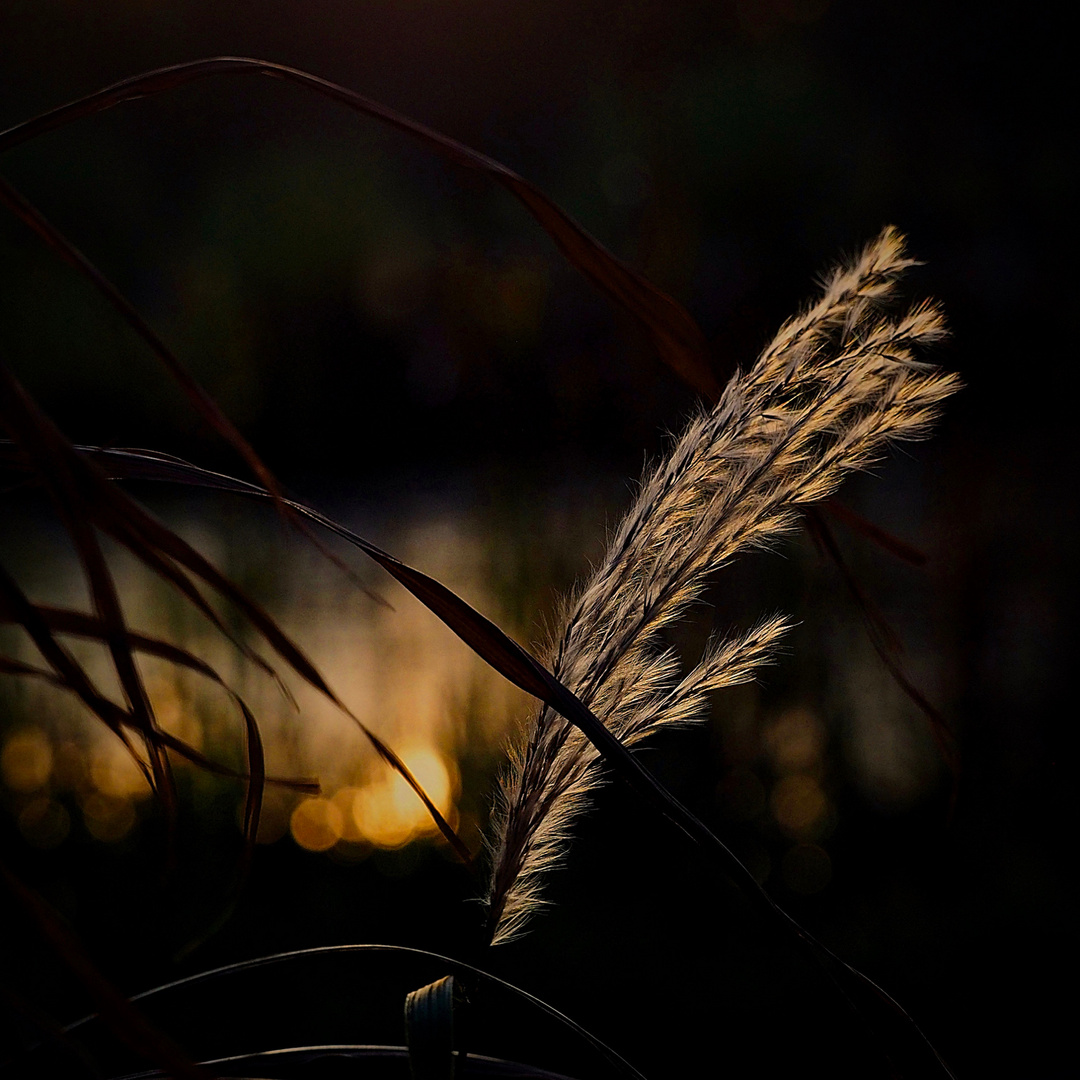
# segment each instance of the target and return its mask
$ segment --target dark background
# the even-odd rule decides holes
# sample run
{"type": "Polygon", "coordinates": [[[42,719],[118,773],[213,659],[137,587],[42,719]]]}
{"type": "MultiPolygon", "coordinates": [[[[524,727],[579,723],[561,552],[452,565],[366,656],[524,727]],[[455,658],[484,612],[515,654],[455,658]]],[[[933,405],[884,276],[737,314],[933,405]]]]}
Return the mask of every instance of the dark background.
{"type": "MultiPolygon", "coordinates": [[[[144,69],[220,53],[284,61],[349,86],[499,159],[539,185],[605,244],[687,305],[712,341],[718,371],[749,361],[832,261],[894,222],[926,264],[913,287],[942,301],[954,335],[940,357],[966,381],[934,438],[852,489],[850,502],[930,555],[922,571],[902,566],[860,540],[843,540],[867,587],[916,649],[935,655],[932,695],[958,737],[963,768],[952,813],[947,776],[902,810],[876,799],[836,763],[830,769],[841,822],[829,843],[834,880],[813,897],[775,890],[780,903],[907,1005],[958,1075],[1063,1076],[1070,1013],[1058,980],[1074,934],[1075,813],[1062,737],[1075,707],[1067,684],[1067,630],[1075,602],[1073,261],[1068,229],[1075,189],[1065,112],[1067,32],[1040,8],[835,2],[650,3],[332,2],[106,4],[6,1],[0,11],[0,127],[144,69]]],[[[5,155],[3,172],[137,303],[291,487],[309,497],[435,488],[451,474],[523,519],[538,496],[578,477],[633,477],[693,404],[636,330],[561,261],[552,244],[510,197],[394,133],[271,80],[221,78],[92,117],[5,155]]],[[[842,1007],[673,837],[613,787],[583,829],[546,924],[490,964],[596,1029],[652,1076],[685,1075],[701,1046],[735,1074],[780,1075],[799,1065],[870,1076],[842,1007]]],[[[102,969],[130,992],[226,960],[307,945],[372,940],[464,950],[468,886],[438,853],[420,850],[347,867],[281,843],[260,852],[239,914],[180,968],[169,962],[185,893],[160,888],[151,843],[30,853],[6,825],[4,855],[70,917],[102,969]]],[[[144,349],[90,290],[10,216],[0,222],[0,345],[18,374],[77,442],[148,445],[238,472],[235,457],[199,429],[144,349]]],[[[312,988],[299,973],[236,991],[226,1015],[205,1001],[166,1012],[165,1027],[194,1010],[193,1052],[230,1052],[294,1038],[268,1002],[290,1001],[299,1041],[399,1041],[392,1017],[412,972],[353,969],[343,960],[312,988]]],[[[760,702],[833,701],[835,664],[876,662],[865,640],[852,656],[827,643],[858,618],[831,568],[803,543],[781,559],[751,559],[715,598],[753,611],[779,605],[805,620],[792,660],[770,679],[760,702]]],[[[729,836],[751,827],[726,818],[715,785],[729,755],[720,703],[716,728],[653,751],[660,773],[729,836]]],[[[11,911],[7,984],[64,1021],[85,1006],[11,911]]],[[[569,1072],[594,1068],[521,1012],[491,1021],[493,1046],[528,1060],[543,1046],[569,1072]]],[[[207,805],[192,815],[187,877],[192,897],[229,867],[230,845],[207,805]]]]}

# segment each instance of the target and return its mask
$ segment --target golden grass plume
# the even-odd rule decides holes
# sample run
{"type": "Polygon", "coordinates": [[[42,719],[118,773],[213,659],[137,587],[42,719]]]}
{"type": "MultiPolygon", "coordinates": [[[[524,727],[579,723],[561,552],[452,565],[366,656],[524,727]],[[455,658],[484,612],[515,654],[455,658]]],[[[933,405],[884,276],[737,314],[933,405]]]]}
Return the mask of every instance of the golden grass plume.
{"type": "MultiPolygon", "coordinates": [[[[784,324],[754,365],[732,379],[715,407],[694,417],[667,457],[643,479],[639,495],[618,528],[602,561],[569,606],[563,633],[551,651],[551,669],[625,744],[632,745],[663,725],[692,723],[705,715],[708,692],[753,679],[754,670],[771,658],[788,622],[780,616],[767,619],[739,637],[712,642],[698,666],[680,680],[678,659],[658,636],[698,596],[708,574],[748,548],[766,546],[797,525],[801,508],[829,497],[849,473],[869,467],[880,458],[889,442],[924,437],[943,399],[959,387],[959,380],[922,360],[924,350],[946,336],[942,315],[935,305],[922,302],[898,314],[892,306],[901,274],[912,266],[899,231],[889,226],[852,262],[831,273],[817,302],[784,324]]],[[[491,844],[492,866],[487,901],[493,944],[517,937],[541,904],[545,875],[564,853],[574,822],[603,776],[597,750],[549,706],[539,710],[501,785],[491,844]]]]}

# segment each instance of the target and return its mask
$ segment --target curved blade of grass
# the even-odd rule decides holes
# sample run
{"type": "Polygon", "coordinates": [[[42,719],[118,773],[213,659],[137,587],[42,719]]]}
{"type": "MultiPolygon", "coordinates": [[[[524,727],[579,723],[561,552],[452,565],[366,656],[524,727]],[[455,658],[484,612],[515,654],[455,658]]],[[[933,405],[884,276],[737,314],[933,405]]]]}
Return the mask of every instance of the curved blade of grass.
{"type": "Polygon", "coordinates": [[[449,160],[482,173],[509,191],[546,231],[569,262],[645,328],[661,358],[697,391],[708,396],[718,395],[720,388],[710,364],[708,345],[695,321],[682,306],[605,248],[535,186],[500,163],[401,114],[344,87],[295,68],[258,59],[238,57],[215,57],[172,66],[137,75],[0,132],[0,153],[78,119],[131,100],[171,90],[192,81],[220,74],[266,75],[298,85],[413,136],[449,160]]]}
{"type": "MultiPolygon", "coordinates": [[[[226,965],[173,981],[135,995],[130,1000],[134,1003],[172,991],[195,986],[217,979],[316,956],[382,954],[430,960],[434,966],[473,982],[487,985],[521,1000],[548,1016],[578,1036],[620,1073],[635,1080],[647,1080],[643,1075],[615,1051],[586,1029],[550,1004],[523,989],[477,967],[427,950],[402,946],[375,944],[352,944],[323,946],[283,952],[226,965]]],[[[64,1030],[70,1033],[98,1018],[94,1015],[89,1015],[67,1026],[64,1030]]]]}
{"type": "Polygon", "coordinates": [[[150,1024],[128,999],[123,995],[103,976],[74,935],[45,901],[0,862],[0,876],[36,926],[41,936],[45,938],[97,1004],[102,1019],[121,1041],[143,1057],[160,1065],[172,1076],[186,1080],[210,1080],[209,1074],[193,1062],[170,1038],[150,1024]]]}
{"type": "Polygon", "coordinates": [[[171,837],[174,828],[177,805],[175,787],[167,757],[162,755],[153,737],[158,727],[148,695],[134,660],[115,583],[91,523],[94,516],[79,475],[87,464],[70,450],[70,445],[36,406],[4,364],[0,363],[0,417],[16,444],[38,465],[38,473],[79,556],[95,608],[106,630],[105,642],[129,706],[133,725],[141,733],[150,761],[154,786],[165,811],[171,837]]]}
{"type": "MultiPolygon", "coordinates": [[[[34,469],[57,500],[63,518],[70,528],[91,579],[95,602],[107,607],[98,613],[108,620],[111,635],[109,643],[120,663],[131,656],[118,599],[109,609],[111,580],[90,527],[92,522],[127,545],[134,554],[164,576],[182,588],[183,580],[169,574],[161,555],[189,571],[234,603],[292,670],[331,701],[359,728],[382,759],[404,778],[423,803],[440,832],[467,866],[473,865],[469,851],[402,759],[343,703],[307,656],[262,608],[185,541],[154,518],[134,500],[116,487],[87,454],[79,454],[40,410],[5,366],[0,362],[0,417],[23,455],[12,455],[16,464],[34,469]]],[[[171,782],[167,760],[160,757],[155,742],[149,742],[156,782],[171,782]]],[[[134,682],[124,684],[129,696],[142,688],[133,660],[128,668],[118,669],[122,677],[134,675],[134,682]]],[[[157,724],[136,713],[137,722],[144,731],[157,732],[157,724]]],[[[279,500],[268,491],[260,491],[263,497],[279,500]]]]}
{"type": "MultiPolygon", "coordinates": [[[[167,731],[162,731],[159,737],[162,745],[206,771],[226,778],[250,782],[252,774],[226,766],[209,758],[200,751],[167,731]]],[[[315,779],[283,777],[267,773],[264,777],[265,784],[283,788],[307,795],[319,795],[322,789],[319,781],[315,779]]]]}
{"type": "MultiPolygon", "coordinates": [[[[274,497],[276,505],[284,513],[286,509],[277,480],[209,394],[201,386],[137,310],[101,272],[13,186],[0,175],[0,203],[5,205],[79,272],[90,281],[155,353],[208,425],[235,448],[274,497]]],[[[299,522],[293,522],[322,555],[344,572],[358,589],[379,605],[388,606],[384,600],[372,591],[332,552],[299,522]]]]}
{"type": "MultiPolygon", "coordinates": [[[[194,671],[224,685],[218,673],[207,663],[186,650],[167,641],[128,630],[127,635],[133,649],[194,671]]],[[[101,620],[94,616],[78,611],[46,605],[34,604],[35,608],[51,632],[104,641],[105,631],[101,620]]],[[[0,623],[17,622],[14,614],[8,607],[4,597],[0,595],[0,623]]]]}
{"type": "Polygon", "coordinates": [[[855,531],[865,536],[882,548],[902,560],[914,566],[921,567],[927,563],[927,556],[922,551],[867,519],[834,497],[826,501],[824,505],[835,518],[855,531]]]}
{"type": "MultiPolygon", "coordinates": [[[[255,1076],[254,1068],[266,1062],[279,1076],[286,1065],[300,1069],[320,1067],[315,1063],[330,1055],[336,1058],[345,1056],[355,1063],[357,1077],[367,1075],[367,1062],[383,1063],[395,1060],[407,1064],[408,1048],[403,1046],[359,1044],[328,1044],[324,1045],[286,1047],[248,1054],[235,1055],[203,1061],[201,1065],[208,1068],[227,1066],[233,1070],[246,1066],[244,1076],[255,1076]]],[[[517,1076],[527,1080],[575,1080],[568,1075],[491,1056],[470,1054],[468,1060],[492,1070],[498,1070],[497,1075],[506,1078],[517,1076]]],[[[124,1074],[111,1080],[160,1080],[160,1071],[124,1074]]]]}
{"type": "Polygon", "coordinates": [[[12,620],[24,628],[44,658],[49,662],[61,683],[78,696],[85,706],[105,724],[120,740],[148,782],[153,788],[153,777],[146,764],[137,753],[126,731],[126,726],[135,726],[133,719],[129,713],[99,693],[90,678],[70,653],[58,642],[47,624],[4,567],[0,563],[0,601],[12,615],[12,620]]]}
{"type": "MultiPolygon", "coordinates": [[[[134,650],[192,670],[212,680],[231,692],[218,673],[207,663],[188,651],[170,642],[127,629],[127,637],[134,650]]],[[[38,604],[34,606],[51,632],[104,640],[102,622],[94,616],[73,610],[38,604]]],[[[210,610],[213,625],[244,653],[245,658],[255,661],[272,676],[294,706],[295,702],[286,686],[271,666],[257,654],[251,653],[227,631],[222,623],[219,627],[216,613],[210,610]]],[[[12,612],[6,609],[4,599],[0,595],[0,623],[17,621],[12,612]]]]}
{"type": "Polygon", "coordinates": [[[954,735],[944,717],[911,681],[904,668],[900,658],[902,647],[898,637],[883,615],[862,587],[857,577],[850,568],[826,522],[819,515],[808,520],[816,538],[838,569],[844,582],[859,607],[867,636],[882,662],[894,680],[923,713],[928,721],[932,737],[952,776],[951,803],[955,805],[961,771],[961,764],[954,735]]]}
{"type": "Polygon", "coordinates": [[[211,397],[194,378],[137,310],[106,277],[5,179],[0,175],[0,201],[58,252],[70,264],[89,280],[154,352],[169,371],[200,415],[239,452],[253,472],[270,492],[279,493],[277,481],[248,442],[211,397]]]}
{"type": "MultiPolygon", "coordinates": [[[[242,710],[248,707],[211,666],[192,654],[170,643],[129,631],[128,637],[134,650],[155,656],[203,675],[224,689],[242,710]]],[[[52,633],[65,633],[103,641],[105,633],[99,620],[84,613],[40,605],[33,605],[45,624],[52,633]]],[[[155,734],[156,741],[210,773],[250,782],[253,774],[230,768],[214,761],[173,734],[159,729],[155,734]]],[[[75,691],[69,680],[56,673],[0,654],[0,672],[37,678],[61,689],[75,691]]],[[[265,783],[288,788],[306,794],[319,794],[321,789],[318,780],[264,775],[265,783]]],[[[19,619],[5,607],[6,597],[0,593],[0,623],[19,623],[19,619]]],[[[112,707],[109,711],[112,722],[117,725],[129,723],[128,713],[109,702],[112,707]]]]}

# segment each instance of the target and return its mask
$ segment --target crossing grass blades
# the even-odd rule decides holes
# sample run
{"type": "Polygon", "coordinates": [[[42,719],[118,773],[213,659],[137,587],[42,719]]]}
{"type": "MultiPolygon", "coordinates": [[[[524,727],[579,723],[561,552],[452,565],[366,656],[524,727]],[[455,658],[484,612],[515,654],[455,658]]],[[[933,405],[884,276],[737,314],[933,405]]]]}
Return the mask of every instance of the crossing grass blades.
{"type": "MultiPolygon", "coordinates": [[[[545,891],[601,778],[615,776],[687,839],[686,849],[719,868],[789,948],[811,958],[837,1007],[854,1016],[875,1075],[948,1078],[950,1071],[898,1003],[791,920],[722,841],[644,768],[633,748],[659,730],[701,721],[710,692],[750,680],[772,657],[788,626],[783,617],[767,617],[743,634],[711,641],[696,666],[686,674],[661,637],[701,595],[710,575],[741,553],[772,544],[807,520],[826,538],[830,499],[847,476],[878,461],[890,443],[923,437],[957,379],[929,363],[926,351],[945,336],[941,314],[933,304],[900,305],[899,282],[913,264],[896,229],[887,228],[854,259],[834,271],[808,306],[784,324],[757,361],[721,384],[701,332],[684,308],[602,247],[532,184],[495,161],[336,84],[283,65],[242,58],[214,58],[141,74],[0,133],[0,153],[108,108],[212,77],[270,76],[403,131],[455,165],[481,173],[510,192],[592,284],[638,323],[659,357],[700,395],[700,407],[666,454],[643,478],[638,495],[593,573],[566,602],[561,629],[544,656],[533,656],[443,585],[309,506],[285,497],[269,469],[138,311],[20,192],[0,178],[0,202],[88,280],[146,343],[204,421],[238,452],[252,478],[231,477],[154,451],[76,446],[65,437],[0,359],[0,465],[6,485],[34,484],[46,492],[77,553],[93,604],[89,613],[35,603],[8,570],[0,566],[0,621],[21,627],[40,653],[40,666],[0,655],[0,674],[44,682],[74,696],[126,746],[155,792],[171,829],[179,813],[173,759],[246,782],[244,867],[251,861],[266,784],[313,791],[312,780],[267,775],[257,720],[247,704],[208,662],[178,645],[131,630],[101,538],[111,538],[189,602],[254,665],[300,678],[353,719],[383,759],[408,781],[459,858],[471,865],[470,853],[393,749],[353,715],[303,651],[255,601],[126,492],[129,478],[208,488],[268,503],[323,551],[326,533],[343,538],[384,569],[498,672],[539,701],[537,711],[501,782],[483,867],[473,867],[486,918],[481,939],[470,957],[453,958],[387,945],[338,946],[252,959],[127,998],[99,973],[61,919],[8,867],[4,885],[93,998],[98,1012],[66,1027],[61,1039],[73,1047],[85,1031],[104,1024],[161,1075],[180,1077],[322,1075],[444,1077],[555,1077],[539,1067],[490,1058],[462,1037],[462,1019],[486,994],[504,994],[569,1029],[582,1043],[580,1079],[597,1074],[643,1077],[631,1063],[553,1007],[483,970],[487,950],[524,934],[543,909],[545,891]],[[358,968],[376,955],[429,971],[430,980],[404,997],[406,1047],[272,1047],[253,1054],[199,1063],[142,1016],[142,1004],[260,970],[329,957],[358,968]],[[161,727],[139,670],[138,655],[153,656],[211,679],[229,693],[246,736],[246,768],[228,768],[161,727]],[[123,705],[104,695],[64,641],[70,635],[104,642],[123,691],[123,705]],[[231,632],[206,590],[231,603],[275,656],[273,664],[231,632]]],[[[925,707],[944,754],[951,750],[941,719],[925,707]]]]}

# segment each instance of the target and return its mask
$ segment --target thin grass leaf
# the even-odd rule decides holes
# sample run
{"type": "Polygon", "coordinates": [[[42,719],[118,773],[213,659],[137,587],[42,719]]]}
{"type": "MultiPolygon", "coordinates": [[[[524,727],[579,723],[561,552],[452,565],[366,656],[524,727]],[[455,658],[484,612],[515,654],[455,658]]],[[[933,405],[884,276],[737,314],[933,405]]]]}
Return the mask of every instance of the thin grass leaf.
{"type": "Polygon", "coordinates": [[[125,997],[101,974],[74,935],[45,901],[19,879],[0,861],[0,876],[37,928],[96,1003],[103,1021],[123,1043],[148,1060],[159,1064],[170,1075],[180,1080],[210,1080],[210,1075],[192,1061],[171,1039],[148,1022],[129,1000],[125,997]]]}
{"type": "Polygon", "coordinates": [[[914,566],[921,567],[927,563],[927,555],[917,548],[860,515],[838,499],[834,498],[826,501],[824,508],[835,518],[850,528],[872,540],[877,545],[902,560],[914,566]]]}
{"type": "MultiPolygon", "coordinates": [[[[642,1074],[614,1050],[582,1026],[542,999],[484,970],[464,962],[426,950],[402,946],[379,944],[348,944],[316,947],[279,953],[226,965],[173,981],[135,995],[130,999],[132,1004],[175,991],[197,987],[213,980],[282,964],[287,964],[322,956],[346,956],[387,955],[430,961],[433,968],[450,972],[473,986],[486,986],[516,998],[543,1013],[575,1034],[621,1074],[634,1080],[647,1080],[642,1074]]],[[[71,1033],[99,1018],[95,1015],[89,1015],[67,1026],[64,1031],[71,1033]]]]}
{"type": "Polygon", "coordinates": [[[61,520],[78,553],[90,589],[92,601],[105,630],[104,639],[127,702],[132,725],[138,732],[149,760],[153,788],[163,806],[168,833],[169,861],[172,857],[178,802],[171,766],[155,738],[158,728],[152,705],[135,662],[126,631],[126,625],[113,578],[91,523],[92,511],[84,498],[78,475],[85,463],[69,453],[69,445],[36,406],[4,365],[0,364],[0,416],[12,437],[28,457],[40,463],[39,473],[61,520]]]}
{"type": "MultiPolygon", "coordinates": [[[[253,721],[249,708],[210,665],[186,651],[170,643],[129,631],[128,638],[133,650],[154,656],[196,672],[213,681],[231,697],[243,714],[248,725],[253,721]]],[[[41,605],[32,605],[50,632],[70,634],[104,642],[106,635],[101,620],[84,613],[41,605]]],[[[209,772],[226,777],[251,782],[255,774],[230,768],[214,761],[170,732],[159,729],[154,734],[155,741],[209,772]]],[[[36,667],[14,658],[0,655],[0,672],[37,678],[61,689],[78,692],[68,679],[52,671],[36,667]]],[[[321,788],[317,780],[263,775],[265,783],[307,794],[318,794],[321,788]]],[[[20,621],[9,607],[10,596],[0,592],[0,623],[16,623],[20,621]]],[[[110,726],[121,726],[130,723],[129,714],[124,710],[110,703],[110,726]]]]}
{"type": "Polygon", "coordinates": [[[130,78],[17,125],[0,134],[0,153],[52,130],[120,103],[171,90],[195,80],[219,74],[263,74],[297,85],[385,123],[416,138],[447,159],[488,176],[512,194],[551,237],[568,261],[596,286],[644,327],[662,360],[701,395],[717,397],[720,387],[710,365],[708,346],[699,327],[683,307],[648,281],[643,275],[610,253],[540,190],[498,162],[351,90],[300,70],[268,61],[237,57],[216,57],[159,69],[130,78]]]}
{"type": "Polygon", "coordinates": [[[828,553],[857,604],[864,621],[867,636],[885,667],[911,700],[919,707],[928,721],[932,737],[952,776],[951,802],[955,805],[961,771],[961,763],[954,735],[944,717],[911,681],[904,669],[900,657],[899,643],[885,618],[865,592],[849,567],[832,533],[825,522],[820,519],[814,523],[815,532],[822,546],[828,553]]]}
{"type": "MultiPolygon", "coordinates": [[[[0,200],[90,282],[149,346],[161,361],[207,424],[237,450],[272,495],[280,511],[287,512],[279,483],[213,399],[198,383],[137,310],[93,264],[23,196],[0,176],[0,200]]],[[[374,593],[332,552],[299,522],[292,521],[322,555],[339,568],[359,590],[380,606],[388,606],[385,600],[374,593]]]]}
{"type": "MultiPolygon", "coordinates": [[[[404,1046],[357,1044],[331,1044],[318,1046],[284,1047],[256,1053],[235,1055],[200,1062],[204,1067],[216,1069],[226,1068],[231,1071],[226,1075],[237,1075],[236,1070],[244,1069],[244,1076],[262,1075],[266,1071],[263,1066],[280,1077],[285,1070],[292,1070],[295,1075],[324,1067],[344,1068],[343,1058],[349,1061],[356,1076],[367,1076],[372,1069],[383,1070],[388,1062],[400,1062],[404,1069],[408,1064],[409,1048],[404,1046]]],[[[576,1080],[566,1074],[486,1055],[468,1054],[468,1065],[473,1075],[507,1078],[520,1077],[524,1080],[576,1080]]],[[[159,1070],[130,1073],[111,1080],[156,1080],[162,1076],[159,1070]]]]}
{"type": "Polygon", "coordinates": [[[49,662],[61,683],[75,693],[87,708],[103,722],[120,740],[152,789],[153,778],[146,764],[138,754],[125,729],[129,726],[135,727],[131,714],[100,694],[87,674],[68,651],[58,642],[46,622],[39,614],[4,567],[0,563],[0,600],[14,621],[25,629],[43,657],[49,662]]]}
{"type": "MultiPolygon", "coordinates": [[[[199,578],[233,603],[294,672],[321,693],[355,723],[383,760],[404,778],[423,803],[442,835],[467,865],[473,863],[469,851],[401,758],[340,700],[311,661],[266,612],[182,538],[167,528],[112,483],[89,456],[79,454],[40,410],[5,366],[0,362],[0,417],[22,453],[22,468],[32,468],[59,501],[62,514],[84,546],[80,548],[81,557],[99,573],[99,564],[94,562],[96,542],[88,534],[93,523],[126,545],[132,553],[191,597],[192,591],[184,588],[184,578],[169,571],[168,559],[199,578]]],[[[119,649],[126,640],[126,628],[117,602],[109,627],[119,649]]],[[[153,755],[155,781],[168,780],[167,761],[159,758],[156,744],[150,741],[147,750],[153,755]]],[[[108,604],[108,579],[92,581],[96,596],[108,604]]],[[[153,734],[157,725],[136,714],[136,725],[153,734]]],[[[262,496],[277,501],[272,493],[264,490],[262,496]]]]}
{"type": "Polygon", "coordinates": [[[279,484],[246,439],[135,308],[106,277],[4,178],[0,176],[0,202],[57,251],[71,265],[90,281],[122,317],[149,346],[179,385],[200,416],[239,452],[253,472],[271,493],[280,494],[279,484]]]}

